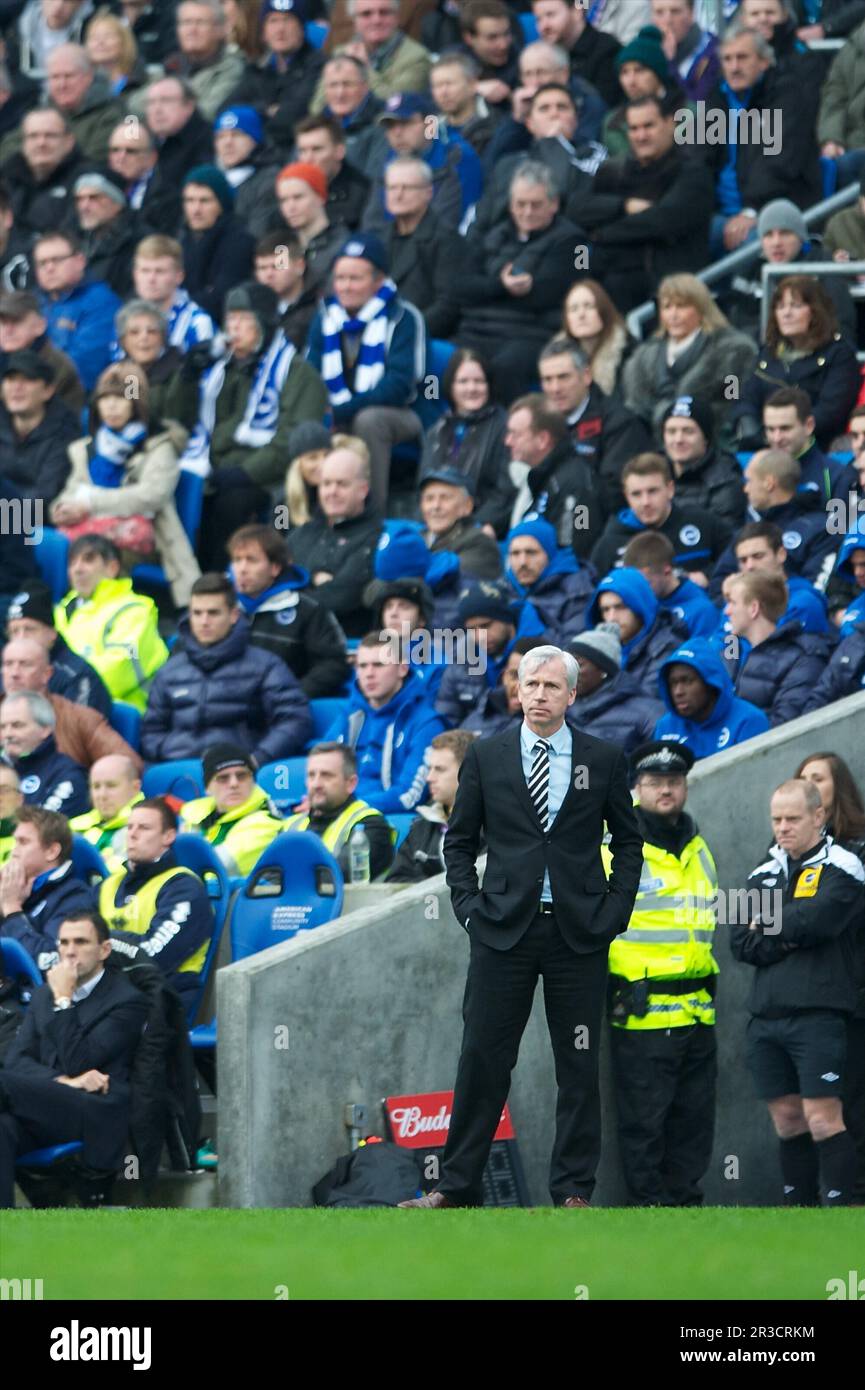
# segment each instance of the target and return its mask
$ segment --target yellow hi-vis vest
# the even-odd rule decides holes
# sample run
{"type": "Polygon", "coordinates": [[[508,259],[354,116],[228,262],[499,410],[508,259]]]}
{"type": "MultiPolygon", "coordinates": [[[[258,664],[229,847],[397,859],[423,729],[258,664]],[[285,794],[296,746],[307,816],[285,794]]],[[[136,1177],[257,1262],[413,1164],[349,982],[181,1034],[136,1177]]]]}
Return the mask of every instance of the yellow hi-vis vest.
{"type": "Polygon", "coordinates": [[[54,609],[55,626],[70,648],[96,668],[114,700],[130,703],[143,712],[147,703],[147,694],[152,677],[168,658],[168,650],[158,631],[158,610],[154,601],[133,591],[130,578],[102,579],[89,600],[77,601],[75,591],[71,591],[54,609]]]}
{"type": "MultiPolygon", "coordinates": [[[[622,1021],[612,1018],[613,1025],[634,1030],[651,1030],[689,1025],[698,1022],[709,1025],[715,1024],[714,1000],[706,987],[697,985],[686,993],[664,993],[663,987],[652,989],[652,978],[677,981],[716,975],[719,969],[712,952],[715,923],[714,901],[717,893],[717,873],[713,857],[704,839],[698,833],[683,848],[679,857],[655,845],[644,843],[641,882],[627,931],[614,939],[609,952],[609,974],[631,982],[648,979],[648,1010],[643,1018],[632,1014],[622,1021]]],[[[611,855],[604,845],[602,855],[609,874],[611,855]]]]}
{"type": "Polygon", "coordinates": [[[131,809],[143,799],[143,793],[138,792],[131,800],[118,810],[116,814],[107,821],[102,820],[99,812],[95,809],[72,818],[69,823],[72,832],[79,834],[98,850],[110,871],[115,872],[124,865],[126,858],[126,829],[131,809]]]}
{"type": "Polygon", "coordinates": [[[0,865],[3,865],[10,856],[14,843],[14,831],[17,824],[13,821],[1,823],[12,827],[9,834],[3,834],[0,828],[0,865]]]}
{"type": "MultiPolygon", "coordinates": [[[[125,869],[111,875],[102,882],[99,895],[99,911],[108,923],[109,928],[146,936],[156,912],[157,899],[161,888],[172,878],[185,873],[195,877],[191,870],[175,866],[149,880],[126,903],[119,906],[115,904],[116,892],[126,873],[125,869]]],[[[202,969],[210,942],[209,938],[201,944],[191,956],[175,968],[179,972],[198,973],[202,969]]]]}
{"type": "Polygon", "coordinates": [[[267,795],[262,789],[256,786],[248,798],[241,804],[223,813],[202,829],[202,824],[215,812],[215,799],[209,795],[184,803],[181,813],[181,829],[201,835],[212,845],[231,877],[245,877],[250,873],[264,850],[285,827],[285,823],[272,813],[267,795]]]}
{"type": "MultiPolygon", "coordinates": [[[[357,824],[376,812],[362,800],[358,799],[349,803],[336,819],[330,823],[320,838],[335,858],[339,859],[340,853],[347,843],[353,830],[357,824]]],[[[309,829],[310,817],[305,813],[299,813],[288,818],[283,825],[285,830],[305,831],[309,829]]]]}

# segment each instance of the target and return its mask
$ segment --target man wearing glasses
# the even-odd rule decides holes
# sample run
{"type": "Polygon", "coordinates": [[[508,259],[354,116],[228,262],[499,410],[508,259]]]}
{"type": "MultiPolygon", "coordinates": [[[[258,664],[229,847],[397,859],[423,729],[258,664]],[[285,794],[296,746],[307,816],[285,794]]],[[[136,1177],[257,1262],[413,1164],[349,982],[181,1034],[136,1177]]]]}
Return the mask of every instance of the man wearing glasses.
{"type": "Polygon", "coordinates": [[[115,315],[121,306],[121,299],[103,281],[86,279],[87,261],[79,243],[71,233],[57,231],[38,236],[33,249],[33,265],[39,290],[40,310],[48,324],[47,333],[54,346],[68,355],[75,365],[86,391],[92,390],[98,376],[110,361],[115,315]]]}
{"type": "MultiPolygon", "coordinates": [[[[339,54],[351,56],[370,69],[370,87],[373,94],[383,101],[395,93],[424,92],[428,86],[431,58],[428,51],[398,28],[399,0],[348,0],[348,12],[355,25],[355,33],[350,42],[340,48],[339,54]]],[[[321,112],[327,100],[322,82],[319,86],[310,108],[313,113],[321,112]]]]}
{"type": "Polygon", "coordinates": [[[29,112],[24,118],[21,131],[21,149],[2,165],[3,179],[10,191],[15,229],[21,235],[32,235],[57,228],[68,215],[74,182],[87,165],[66,118],[59,110],[49,107],[29,112]]]}
{"type": "MultiPolygon", "coordinates": [[[[147,87],[145,97],[145,113],[147,126],[153,137],[157,153],[156,168],[141,198],[140,211],[143,223],[154,230],[170,236],[175,234],[181,222],[181,196],[184,177],[191,168],[203,163],[211,163],[213,155],[213,130],[197,108],[195,91],[185,78],[166,76],[153,82],[147,87]]],[[[126,131],[126,145],[133,144],[126,131]]]]}

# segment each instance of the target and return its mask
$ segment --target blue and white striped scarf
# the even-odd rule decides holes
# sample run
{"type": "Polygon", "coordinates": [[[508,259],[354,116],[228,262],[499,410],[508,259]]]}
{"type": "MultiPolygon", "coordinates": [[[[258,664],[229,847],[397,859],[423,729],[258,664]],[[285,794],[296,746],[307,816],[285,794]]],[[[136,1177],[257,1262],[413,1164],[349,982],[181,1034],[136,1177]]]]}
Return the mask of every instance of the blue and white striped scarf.
{"type": "MultiPolygon", "coordinates": [[[[294,346],[280,329],[273,337],[267,351],[259,361],[243,417],[232,436],[236,443],[258,449],[271,442],[276,432],[279,419],[280,396],[296,353],[294,346]]],[[[230,358],[226,357],[215,363],[201,380],[199,418],[180,461],[181,469],[206,477],[211,471],[209,449],[216,416],[217,399],[224,383],[226,369],[230,358]]]]}
{"type": "Polygon", "coordinates": [[[353,394],[362,394],[376,386],[384,374],[388,326],[387,310],[397,291],[395,283],[389,278],[384,280],[376,293],[362,308],[356,318],[352,318],[333,296],[325,299],[322,315],[323,347],[321,365],[321,374],[329,393],[332,405],[337,406],[349,403],[353,394]],[[343,372],[343,362],[340,338],[342,333],[361,333],[361,342],[354,375],[354,392],[348,390],[343,372]]]}
{"type": "Polygon", "coordinates": [[[200,342],[212,340],[217,334],[217,328],[212,318],[201,306],[191,299],[187,291],[180,287],[176,292],[167,314],[168,322],[167,343],[185,352],[200,342]]]}

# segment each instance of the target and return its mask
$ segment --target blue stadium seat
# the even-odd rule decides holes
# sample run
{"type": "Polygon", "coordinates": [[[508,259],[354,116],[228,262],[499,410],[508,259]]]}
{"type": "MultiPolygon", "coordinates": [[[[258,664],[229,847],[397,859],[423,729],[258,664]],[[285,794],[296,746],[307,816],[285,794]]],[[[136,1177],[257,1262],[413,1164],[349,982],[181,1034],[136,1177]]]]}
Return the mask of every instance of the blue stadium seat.
{"type": "Polygon", "coordinates": [[[140,751],[140,736],[141,714],[137,708],[125,702],[115,701],[112,705],[110,722],[115,731],[119,733],[136,752],[140,751]]]}
{"type": "MultiPolygon", "coordinates": [[[[174,502],[180,522],[194,550],[196,544],[203,506],[204,479],[197,475],[186,470],[182,470],[179,475],[174,498],[174,502]]],[[[133,567],[132,580],[154,586],[168,587],[168,581],[162,567],[157,564],[144,563],[133,567]]]]}
{"type": "Polygon", "coordinates": [[[99,851],[89,841],[79,834],[73,834],[72,861],[76,876],[91,886],[96,886],[109,876],[109,871],[99,851]]]}
{"type": "Polygon", "coordinates": [[[307,40],[314,49],[321,49],[324,45],[328,36],[330,27],[328,23],[324,22],[307,21],[305,25],[305,32],[307,40]]]}
{"type": "Polygon", "coordinates": [[[425,431],[430,430],[447,408],[447,402],[443,396],[442,381],[449,361],[456,349],[454,344],[444,340],[428,339],[427,350],[426,376],[435,378],[436,390],[433,398],[428,398],[425,391],[426,383],[422,386],[412,407],[420,419],[425,431]]]}
{"type": "Polygon", "coordinates": [[[415,819],[414,815],[409,813],[392,813],[387,816],[388,823],[397,831],[397,838],[394,846],[398,849],[407,836],[412,825],[415,819]]]}
{"type": "Polygon", "coordinates": [[[309,746],[321,740],[342,712],[345,706],[345,700],[338,698],[329,697],[310,700],[310,708],[313,719],[313,737],[309,746]]]}
{"type": "Polygon", "coordinates": [[[822,198],[826,199],[832,196],[837,190],[838,174],[838,166],[836,160],[822,155],[819,159],[822,184],[822,198]]]}
{"type": "Polygon", "coordinates": [[[204,795],[203,767],[199,759],[169,761],[162,763],[153,764],[145,770],[142,781],[142,789],[146,797],[170,794],[181,800],[189,800],[204,795]]]}
{"type": "Polygon", "coordinates": [[[202,836],[185,832],[178,835],[173,846],[178,863],[182,866],[195,872],[205,884],[214,914],[214,929],[199,979],[199,990],[188,1008],[188,1022],[194,1021],[210,974],[225,924],[228,917],[233,894],[233,886],[226,869],[213,847],[202,836]]]}
{"type": "Polygon", "coordinates": [[[62,1159],[70,1157],[80,1152],[83,1148],[83,1141],[73,1141],[65,1144],[58,1144],[34,1150],[19,1156],[16,1160],[16,1167],[41,1170],[49,1168],[62,1159]]]}
{"type": "Polygon", "coordinates": [[[263,788],[280,811],[285,815],[297,803],[302,800],[306,792],[305,777],[306,757],[293,757],[272,762],[257,770],[256,779],[259,786],[263,788]]]}
{"type": "Polygon", "coordinates": [[[232,960],[240,960],[295,936],[298,931],[311,929],[338,917],[342,909],[344,890],[343,874],[337,861],[314,832],[289,832],[278,835],[263,852],[236,900],[231,923],[232,960]]]}
{"type": "Polygon", "coordinates": [[[32,957],[16,939],[11,937],[1,937],[0,942],[0,965],[5,976],[23,981],[37,988],[44,983],[43,977],[32,957]]]}
{"type": "Polygon", "coordinates": [[[44,580],[51,588],[53,600],[58,603],[68,591],[67,559],[69,544],[67,539],[61,532],[45,526],[42,533],[42,538],[35,548],[37,565],[44,580]]]}
{"type": "Polygon", "coordinates": [[[527,12],[521,12],[518,16],[523,32],[524,40],[526,44],[532,43],[538,39],[538,33],[537,24],[533,13],[529,11],[527,12]]]}

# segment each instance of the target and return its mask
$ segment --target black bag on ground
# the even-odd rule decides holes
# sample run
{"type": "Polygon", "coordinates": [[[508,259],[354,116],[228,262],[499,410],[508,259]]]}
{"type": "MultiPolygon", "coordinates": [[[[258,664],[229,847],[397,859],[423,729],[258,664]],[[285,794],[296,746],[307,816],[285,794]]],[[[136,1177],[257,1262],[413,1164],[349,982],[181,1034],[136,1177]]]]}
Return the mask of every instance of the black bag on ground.
{"type": "Polygon", "coordinates": [[[311,1189],[315,1206],[334,1207],[396,1207],[399,1202],[415,1197],[421,1185],[420,1167],[414,1153],[391,1143],[380,1142],[365,1144],[352,1153],[340,1157],[333,1168],[311,1189]]]}

